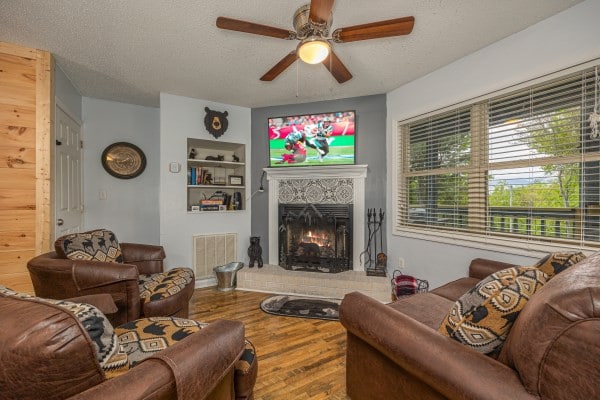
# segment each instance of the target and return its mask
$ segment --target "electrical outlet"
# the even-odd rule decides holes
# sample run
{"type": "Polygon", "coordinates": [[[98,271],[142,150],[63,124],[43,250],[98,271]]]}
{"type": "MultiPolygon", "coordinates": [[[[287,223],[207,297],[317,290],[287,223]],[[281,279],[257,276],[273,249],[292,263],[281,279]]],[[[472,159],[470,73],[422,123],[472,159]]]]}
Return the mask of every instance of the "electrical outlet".
{"type": "Polygon", "coordinates": [[[405,261],[403,257],[399,257],[398,260],[398,269],[402,271],[404,269],[405,265],[405,261]]]}

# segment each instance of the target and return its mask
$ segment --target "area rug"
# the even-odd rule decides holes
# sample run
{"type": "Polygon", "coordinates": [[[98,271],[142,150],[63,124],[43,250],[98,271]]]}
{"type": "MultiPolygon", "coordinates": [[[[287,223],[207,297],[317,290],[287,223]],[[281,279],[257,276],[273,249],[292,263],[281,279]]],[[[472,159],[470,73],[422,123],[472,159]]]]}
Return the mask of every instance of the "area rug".
{"type": "Polygon", "coordinates": [[[276,295],[267,298],[261,302],[260,308],[265,312],[276,315],[329,320],[339,320],[339,307],[341,300],[336,299],[308,297],[281,295],[276,295]]]}

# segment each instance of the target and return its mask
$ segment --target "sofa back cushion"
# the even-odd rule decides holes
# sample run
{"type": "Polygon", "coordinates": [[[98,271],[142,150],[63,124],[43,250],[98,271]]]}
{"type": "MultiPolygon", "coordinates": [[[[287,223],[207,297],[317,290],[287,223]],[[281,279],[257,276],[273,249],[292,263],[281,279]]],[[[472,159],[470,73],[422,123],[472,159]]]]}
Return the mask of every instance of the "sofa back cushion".
{"type": "Polygon", "coordinates": [[[104,229],[98,229],[96,230],[71,234],[60,237],[55,242],[55,249],[58,255],[64,258],[75,260],[97,261],[108,262],[123,263],[123,258],[121,248],[115,234],[112,231],[104,229]]]}
{"type": "Polygon", "coordinates": [[[597,364],[600,357],[600,347],[597,342],[600,337],[600,253],[596,253],[585,260],[557,275],[532,297],[513,326],[498,360],[517,370],[527,390],[543,399],[587,399],[598,398],[598,382],[600,382],[600,369],[597,364]]]}
{"type": "Polygon", "coordinates": [[[455,302],[439,329],[442,334],[458,341],[479,352],[486,354],[497,354],[503,345],[513,323],[527,302],[539,288],[546,283],[546,275],[538,269],[533,267],[514,267],[499,271],[485,278],[455,302]]]}

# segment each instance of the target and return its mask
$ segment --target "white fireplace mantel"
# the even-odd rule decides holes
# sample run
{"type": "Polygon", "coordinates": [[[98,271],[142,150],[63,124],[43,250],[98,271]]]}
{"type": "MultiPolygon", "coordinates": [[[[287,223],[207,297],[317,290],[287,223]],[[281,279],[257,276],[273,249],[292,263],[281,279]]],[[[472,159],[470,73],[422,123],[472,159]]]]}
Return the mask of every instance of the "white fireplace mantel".
{"type": "Polygon", "coordinates": [[[364,271],[364,267],[360,261],[360,255],[365,244],[365,228],[364,224],[365,206],[365,183],[368,165],[351,165],[335,166],[316,167],[264,168],[269,182],[269,203],[268,207],[269,239],[269,264],[279,265],[278,254],[279,245],[278,218],[278,212],[280,189],[280,181],[284,180],[327,179],[352,179],[353,195],[351,204],[353,205],[353,270],[364,271]]]}

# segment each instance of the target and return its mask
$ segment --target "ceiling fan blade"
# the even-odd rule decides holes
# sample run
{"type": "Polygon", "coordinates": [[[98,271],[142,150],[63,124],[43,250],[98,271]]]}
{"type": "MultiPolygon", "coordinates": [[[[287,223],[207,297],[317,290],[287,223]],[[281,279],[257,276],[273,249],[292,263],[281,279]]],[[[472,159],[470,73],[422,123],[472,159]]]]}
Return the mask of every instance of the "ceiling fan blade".
{"type": "Polygon", "coordinates": [[[334,4],[334,0],[311,0],[309,18],[310,21],[317,24],[326,24],[330,17],[332,9],[334,4]]]}
{"type": "Polygon", "coordinates": [[[347,27],[336,29],[332,35],[334,42],[340,43],[379,38],[404,35],[411,33],[414,25],[414,17],[410,16],[411,17],[406,17],[347,27]]]}
{"type": "Polygon", "coordinates": [[[292,51],[283,58],[273,67],[259,79],[262,81],[271,81],[273,80],[292,64],[295,62],[298,57],[296,51],[292,51]]]}
{"type": "Polygon", "coordinates": [[[334,77],[340,84],[345,82],[351,79],[352,75],[349,71],[337,56],[332,50],[329,55],[322,63],[331,73],[334,77]]]}
{"type": "Polygon", "coordinates": [[[218,17],[216,21],[216,25],[218,28],[266,36],[291,40],[296,38],[296,33],[292,31],[254,23],[225,17],[218,17]]]}

